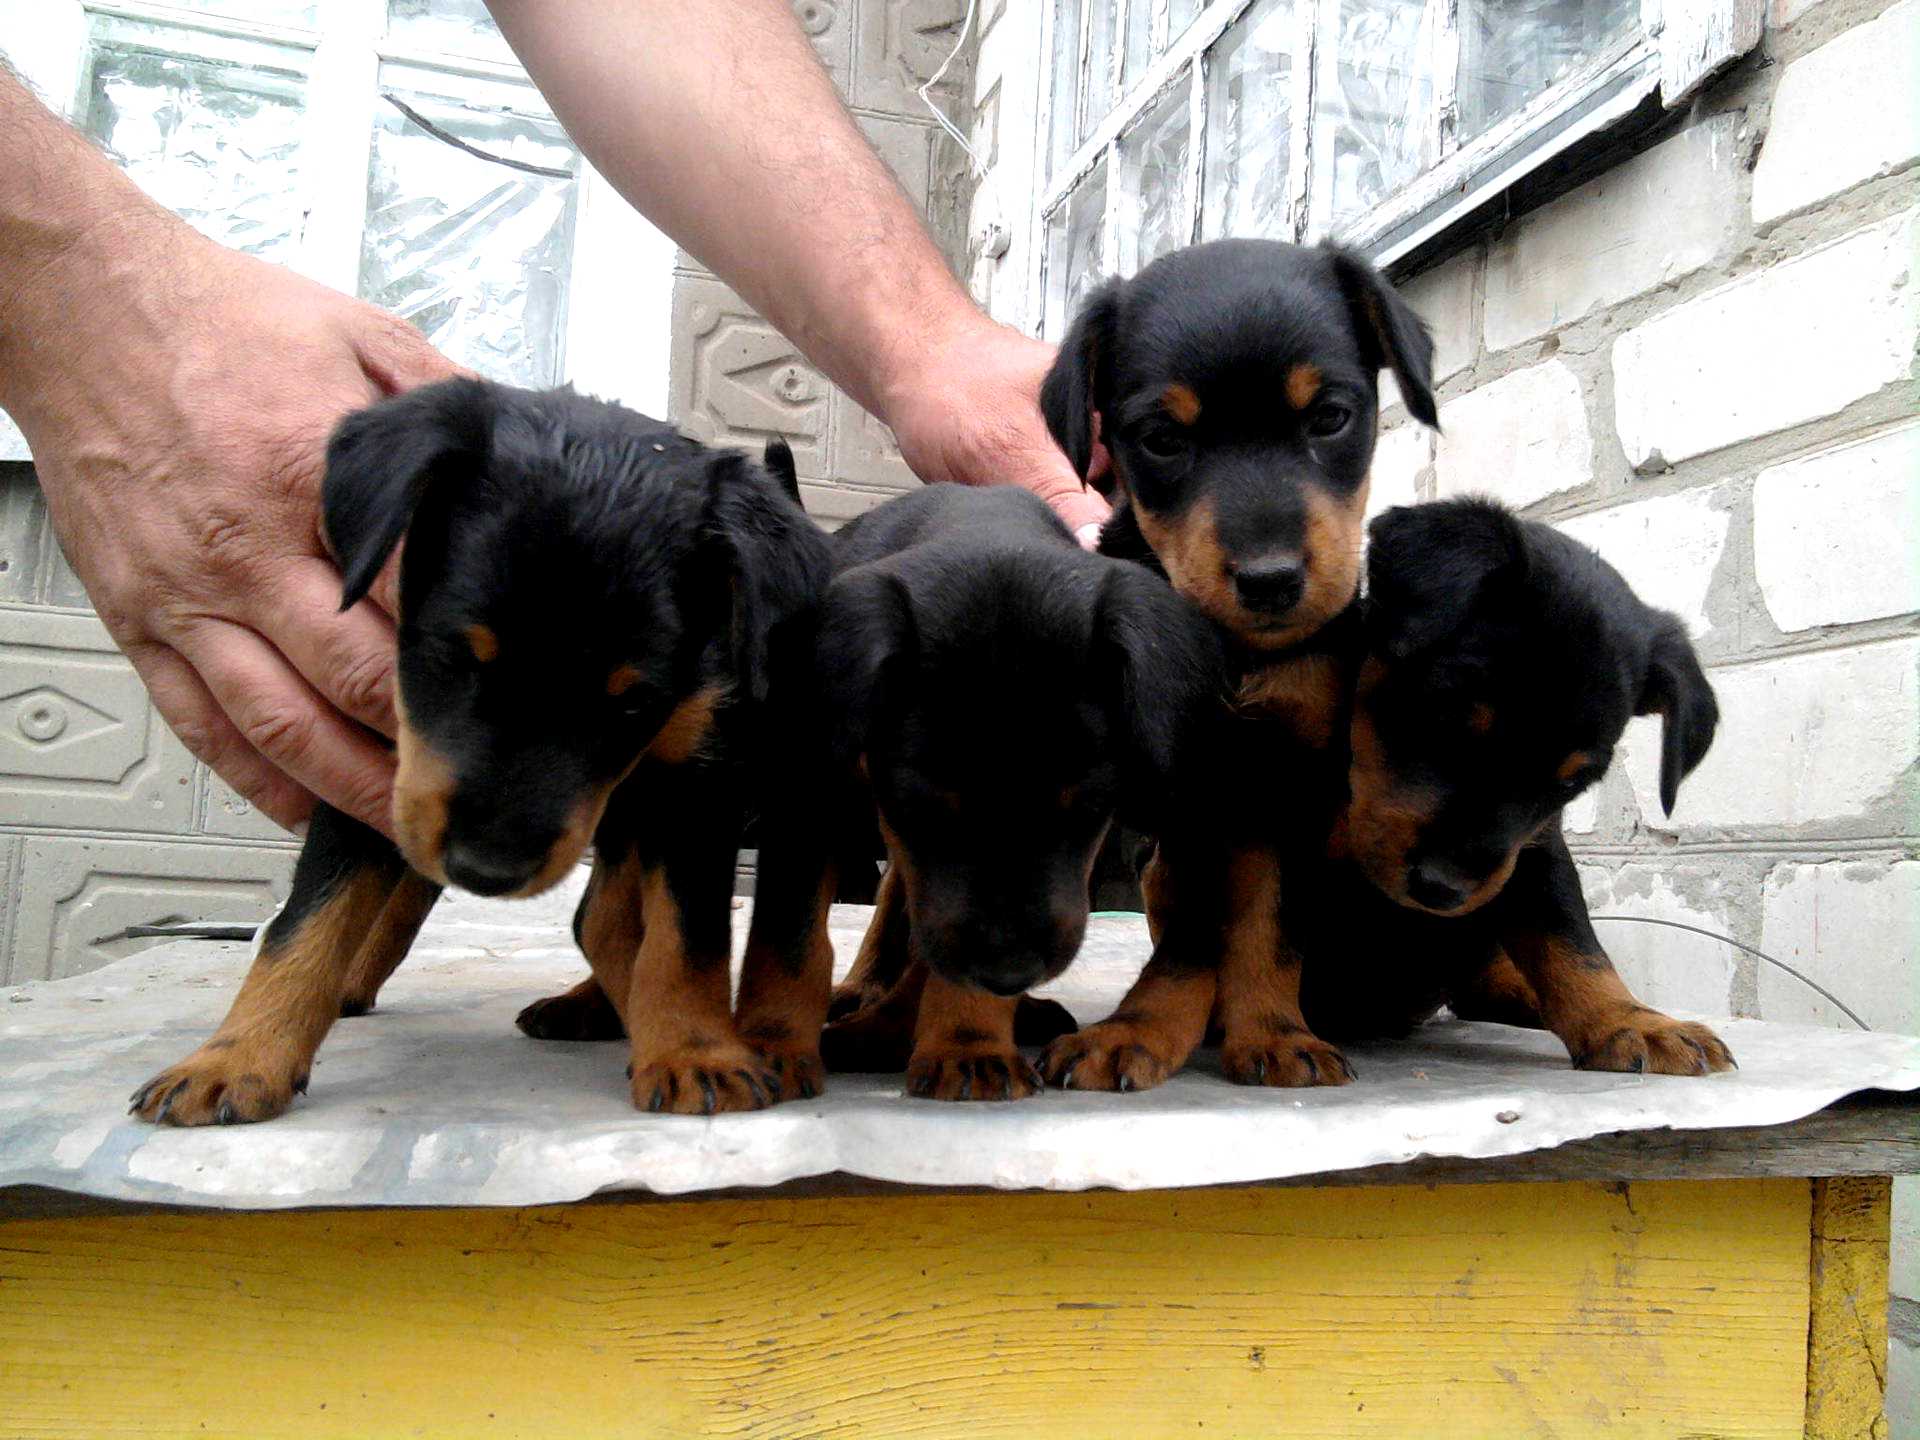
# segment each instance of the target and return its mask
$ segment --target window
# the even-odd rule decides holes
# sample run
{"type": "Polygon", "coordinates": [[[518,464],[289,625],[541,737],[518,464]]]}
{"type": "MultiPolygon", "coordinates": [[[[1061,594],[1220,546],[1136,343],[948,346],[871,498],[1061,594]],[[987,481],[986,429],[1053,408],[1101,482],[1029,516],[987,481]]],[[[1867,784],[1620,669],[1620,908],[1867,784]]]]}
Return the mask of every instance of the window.
{"type": "MultiPolygon", "coordinates": [[[[565,381],[664,414],[672,250],[581,158],[513,57],[480,0],[40,0],[0,17],[0,49],[47,101],[95,138],[155,198],[219,242],[277,262],[402,314],[454,359],[494,378],[535,386],[565,381]],[[656,336],[653,353],[634,336],[656,336]]],[[[24,448],[0,416],[0,456],[24,456],[24,448]]]]}
{"type": "Polygon", "coordinates": [[[1415,251],[1531,170],[1619,121],[1659,90],[1669,107],[1758,39],[1758,8],[1733,0],[1667,0],[1664,18],[1652,18],[1641,0],[1081,0],[1047,0],[1034,220],[1046,242],[1035,247],[1037,322],[1055,337],[1081,294],[1103,274],[1129,274],[1178,245],[1226,236],[1344,240],[1385,264],[1415,251]]]}

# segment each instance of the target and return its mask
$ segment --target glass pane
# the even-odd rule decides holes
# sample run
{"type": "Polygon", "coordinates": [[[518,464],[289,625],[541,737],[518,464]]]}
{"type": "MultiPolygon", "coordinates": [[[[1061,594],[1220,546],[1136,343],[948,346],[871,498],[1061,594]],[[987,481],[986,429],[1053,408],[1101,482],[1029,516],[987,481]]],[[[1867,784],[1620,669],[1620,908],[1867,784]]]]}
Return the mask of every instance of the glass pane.
{"type": "Polygon", "coordinates": [[[1088,66],[1085,79],[1085,91],[1079,139],[1084,140],[1107,114],[1112,104],[1112,78],[1111,71],[1114,40],[1114,0],[1085,0],[1090,7],[1086,23],[1091,26],[1088,66]]]}
{"type": "Polygon", "coordinates": [[[482,0],[388,0],[388,35],[394,42],[407,47],[473,57],[513,62],[514,56],[482,0]]]}
{"type": "Polygon", "coordinates": [[[1103,240],[1105,227],[1106,169],[1104,161],[1089,174],[1047,223],[1047,308],[1044,331],[1049,337],[1060,338],[1085,295],[1104,278],[1103,240]]]}
{"type": "Polygon", "coordinates": [[[1294,7],[1286,0],[1263,0],[1245,13],[1214,45],[1208,55],[1207,137],[1204,170],[1202,230],[1203,238],[1242,237],[1289,238],[1290,58],[1294,7]]]}
{"type": "Polygon", "coordinates": [[[1369,208],[1394,193],[1437,159],[1437,127],[1433,95],[1435,10],[1421,0],[1324,0],[1321,35],[1331,37],[1332,79],[1316,88],[1326,95],[1323,118],[1332,131],[1331,218],[1336,221],[1369,208]]]}
{"type": "Polygon", "coordinates": [[[1119,208],[1115,239],[1117,244],[1116,273],[1130,275],[1168,251],[1187,243],[1185,196],[1187,184],[1190,125],[1190,89],[1184,81],[1166,93],[1137,126],[1121,140],[1118,148],[1119,208]]]}
{"type": "Polygon", "coordinates": [[[1123,56],[1122,89],[1130,87],[1145,73],[1151,58],[1151,18],[1155,0],[1128,0],[1125,49],[1123,56]]]}
{"type": "Polygon", "coordinates": [[[1464,141],[1485,132],[1616,40],[1639,28],[1640,0],[1464,0],[1460,7],[1459,138],[1464,141]]]}
{"type": "MultiPolygon", "coordinates": [[[[388,103],[380,105],[375,122],[360,280],[361,295],[408,318],[450,356],[490,377],[531,386],[551,384],[559,378],[579,181],[532,174],[468,154],[420,128],[388,103]]],[[[386,66],[381,85],[439,128],[490,154],[545,167],[576,170],[581,162],[555,120],[505,108],[536,103],[529,88],[467,80],[386,66]]]]}
{"type": "Polygon", "coordinates": [[[95,23],[82,125],[148,194],[218,242],[273,260],[291,260],[302,230],[301,172],[305,78],[300,69],[307,53],[251,41],[236,41],[129,21],[101,20],[95,23]],[[215,52],[189,57],[182,50],[215,52]]]}
{"type": "Polygon", "coordinates": [[[1047,169],[1049,176],[1065,162],[1075,146],[1079,32],[1082,12],[1081,0],[1056,0],[1054,15],[1051,90],[1052,95],[1048,161],[1047,169]]]}
{"type": "Polygon", "coordinates": [[[1169,9],[1169,45],[1176,41],[1192,22],[1198,12],[1200,0],[1170,0],[1169,9]]]}

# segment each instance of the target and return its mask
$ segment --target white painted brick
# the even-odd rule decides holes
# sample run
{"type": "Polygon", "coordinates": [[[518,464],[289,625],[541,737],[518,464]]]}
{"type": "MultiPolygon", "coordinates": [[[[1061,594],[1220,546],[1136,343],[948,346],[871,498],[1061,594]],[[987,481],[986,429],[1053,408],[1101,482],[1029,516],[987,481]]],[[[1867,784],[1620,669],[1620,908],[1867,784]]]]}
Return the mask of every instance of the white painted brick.
{"type": "Polygon", "coordinates": [[[1623,335],[1613,347],[1616,419],[1621,444],[1635,469],[1652,469],[1838,412],[1909,374],[1920,325],[1920,288],[1909,284],[1916,212],[1910,211],[1815,251],[1747,276],[1672,309],[1623,335]]]}
{"type": "MultiPolygon", "coordinates": [[[[1890,1339],[1890,1347],[1886,1403],[1887,1435],[1905,1437],[1920,1435],[1920,1349],[1906,1343],[1901,1339],[1890,1339]]],[[[1896,1193],[1902,1185],[1912,1187],[1919,1183],[1909,1178],[1894,1180],[1896,1193]]]]}
{"type": "Polygon", "coordinates": [[[1562,810],[1562,830],[1566,833],[1581,835],[1591,834],[1598,826],[1599,800],[1605,785],[1601,784],[1589,788],[1562,810]]]}
{"type": "Polygon", "coordinates": [[[1473,312],[1473,291],[1479,256],[1471,250],[1398,286],[1399,292],[1429,326],[1434,342],[1433,378],[1436,385],[1471,364],[1476,352],[1473,312]]]}
{"type": "MultiPolygon", "coordinates": [[[[1812,864],[1789,863],[1774,867],[1765,882],[1760,949],[1825,986],[1876,1029],[1920,1035],[1920,861],[1832,862],[1812,864]]],[[[1826,1000],[1775,967],[1762,964],[1759,979],[1760,1014],[1765,1019],[1851,1027],[1851,1022],[1826,1000]]]]}
{"type": "Polygon", "coordinates": [[[1513,346],[1696,271],[1728,250],[1739,216],[1739,164],[1735,140],[1736,118],[1729,115],[1703,121],[1561,198],[1514,225],[1488,255],[1484,327],[1489,351],[1513,346]]]}
{"type": "Polygon", "coordinates": [[[1430,430],[1415,421],[1394,427],[1380,435],[1370,473],[1369,497],[1366,513],[1369,519],[1390,507],[1417,503],[1419,477],[1433,462],[1433,438],[1430,430]]]}
{"type": "Polygon", "coordinates": [[[1624,744],[1625,760],[1643,825],[1662,830],[1793,826],[1860,816],[1891,790],[1920,752],[1920,693],[1915,684],[1920,641],[1907,639],[1738,666],[1709,672],[1719,700],[1721,719],[1715,743],[1701,766],[1683,783],[1673,819],[1662,817],[1658,797],[1659,717],[1638,718],[1629,725],[1624,744]]]}
{"type": "Polygon", "coordinates": [[[1489,494],[1518,507],[1588,483],[1592,474],[1592,442],[1580,382],[1566,363],[1554,360],[1512,373],[1471,391],[1443,406],[1436,460],[1437,495],[1442,498],[1463,493],[1489,494]]]}
{"type": "Polygon", "coordinates": [[[1792,24],[1805,14],[1823,4],[1826,0],[1771,0],[1768,11],[1767,24],[1769,29],[1778,29],[1792,24]]]}
{"type": "MultiPolygon", "coordinates": [[[[1595,931],[1625,981],[1641,1001],[1656,1008],[1695,1015],[1724,1017],[1731,1014],[1731,990],[1738,952],[1724,942],[1662,926],[1596,918],[1595,931]]],[[[1630,863],[1612,871],[1596,866],[1581,866],[1581,878],[1589,909],[1594,916],[1619,915],[1666,920],[1727,934],[1733,926],[1725,910],[1691,902],[1682,889],[1714,889],[1714,872],[1693,866],[1675,869],[1630,863]]]]}
{"type": "Polygon", "coordinates": [[[1765,224],[1867,180],[1890,173],[1920,156],[1920,29],[1920,0],[1901,0],[1875,19],[1848,30],[1787,66],[1774,96],[1768,131],[1753,175],[1752,206],[1754,221],[1765,224]]]}
{"type": "Polygon", "coordinates": [[[1713,576],[1725,547],[1732,516],[1725,510],[1715,508],[1719,489],[1709,488],[1636,502],[1559,522],[1559,529],[1594,549],[1623,575],[1638,596],[1649,604],[1678,613],[1696,638],[1711,630],[1705,606],[1713,576]]]}
{"type": "MultiPolygon", "coordinates": [[[[1894,1180],[1892,1227],[1892,1260],[1889,1286],[1893,1293],[1912,1299],[1920,1299],[1920,1176],[1906,1176],[1894,1180]]],[[[1920,1433],[1920,1423],[1910,1429],[1899,1433],[1920,1433]]],[[[1920,1407],[1920,1394],[1915,1394],[1916,1407],[1920,1407]]],[[[1916,1409],[1915,1419],[1920,1422],[1920,1408],[1916,1409]]]]}
{"type": "Polygon", "coordinates": [[[4,411],[0,411],[0,461],[26,461],[32,457],[24,437],[10,417],[4,411]]]}
{"type": "Polygon", "coordinates": [[[1914,540],[1915,519],[1920,513],[1920,425],[1910,425],[1759,472],[1753,492],[1756,578],[1773,622],[1784,632],[1856,622],[1920,610],[1920,552],[1914,540]]]}

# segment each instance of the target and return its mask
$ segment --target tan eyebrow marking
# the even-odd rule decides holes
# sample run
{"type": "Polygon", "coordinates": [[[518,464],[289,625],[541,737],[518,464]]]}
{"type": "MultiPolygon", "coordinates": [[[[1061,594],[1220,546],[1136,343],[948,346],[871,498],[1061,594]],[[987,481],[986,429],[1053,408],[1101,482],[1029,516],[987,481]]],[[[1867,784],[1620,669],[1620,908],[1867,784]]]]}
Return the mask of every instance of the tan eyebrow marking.
{"type": "Polygon", "coordinates": [[[468,626],[463,634],[475,659],[482,663],[490,662],[499,656],[500,642],[495,632],[486,625],[477,623],[468,626]]]}
{"type": "Polygon", "coordinates": [[[609,673],[606,683],[606,692],[609,697],[618,697],[630,690],[642,677],[639,668],[629,663],[618,666],[609,673]]]}
{"type": "Polygon", "coordinates": [[[1590,767],[1594,762],[1594,757],[1586,751],[1575,751],[1568,755],[1556,772],[1556,779],[1564,782],[1571,780],[1582,771],[1590,767]]]}
{"type": "Polygon", "coordinates": [[[1474,705],[1469,712],[1467,722],[1468,728],[1474,733],[1483,735],[1489,732],[1495,719],[1493,708],[1482,701],[1474,705]]]}
{"type": "Polygon", "coordinates": [[[1295,365],[1288,371],[1285,382],[1285,394],[1288,404],[1296,410],[1305,410],[1318,393],[1322,383],[1322,374],[1316,366],[1304,363],[1295,365]]]}
{"type": "Polygon", "coordinates": [[[1201,410],[1201,404],[1196,392],[1189,386],[1179,381],[1168,385],[1161,394],[1162,405],[1170,416],[1181,425],[1192,426],[1197,420],[1201,410]]]}

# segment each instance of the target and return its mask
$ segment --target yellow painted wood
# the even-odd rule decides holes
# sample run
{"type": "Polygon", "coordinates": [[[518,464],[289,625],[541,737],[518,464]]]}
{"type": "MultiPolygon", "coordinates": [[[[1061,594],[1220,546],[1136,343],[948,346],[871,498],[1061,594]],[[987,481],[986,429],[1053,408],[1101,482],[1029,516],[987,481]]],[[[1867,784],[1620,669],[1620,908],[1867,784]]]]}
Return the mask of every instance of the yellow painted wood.
{"type": "Polygon", "coordinates": [[[1887,1440],[1889,1429],[1884,1410],[1887,1366],[1891,1181],[1886,1177],[1846,1177],[1812,1181],[1812,1239],[1810,1257],[1810,1307],[1805,1435],[1811,1440],[1887,1440]]]}
{"type": "Polygon", "coordinates": [[[1798,1436],[1804,1416],[1811,1196],[1806,1181],[1756,1181],[828,1198],[521,1210],[165,1216],[22,1222],[0,1227],[0,1435],[15,1436],[453,1437],[688,1436],[1080,1437],[1235,1436],[1798,1436]]]}

